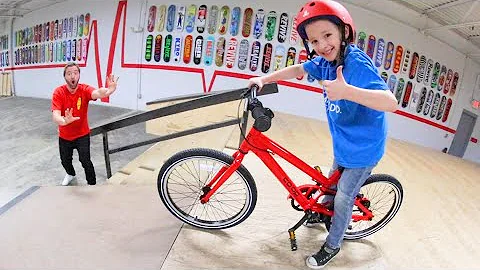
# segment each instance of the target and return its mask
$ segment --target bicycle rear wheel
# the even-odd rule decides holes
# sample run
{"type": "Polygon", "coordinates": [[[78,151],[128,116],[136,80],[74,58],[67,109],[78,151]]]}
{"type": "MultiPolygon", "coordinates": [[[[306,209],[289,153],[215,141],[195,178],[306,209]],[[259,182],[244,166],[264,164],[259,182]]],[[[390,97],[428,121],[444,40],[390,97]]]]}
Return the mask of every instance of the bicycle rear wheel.
{"type": "Polygon", "coordinates": [[[222,229],[232,227],[242,222],[251,214],[255,207],[257,198],[257,190],[253,178],[245,167],[241,165],[213,195],[205,205],[200,202],[200,196],[204,193],[202,189],[216,174],[224,166],[228,166],[233,163],[233,157],[229,156],[222,152],[210,149],[197,148],[183,151],[176,154],[169,158],[162,167],[158,176],[157,184],[160,197],[168,210],[182,221],[195,227],[206,229],[222,229]]]}
{"type": "MultiPolygon", "coordinates": [[[[372,220],[359,221],[355,222],[351,222],[344,236],[344,240],[351,240],[363,238],[376,232],[383,228],[386,224],[392,220],[399,210],[403,199],[403,189],[399,181],[392,176],[384,174],[374,174],[368,178],[361,188],[359,195],[368,200],[365,203],[368,209],[372,212],[374,216],[372,220]]],[[[353,214],[362,214],[358,207],[354,205],[353,214]]]]}

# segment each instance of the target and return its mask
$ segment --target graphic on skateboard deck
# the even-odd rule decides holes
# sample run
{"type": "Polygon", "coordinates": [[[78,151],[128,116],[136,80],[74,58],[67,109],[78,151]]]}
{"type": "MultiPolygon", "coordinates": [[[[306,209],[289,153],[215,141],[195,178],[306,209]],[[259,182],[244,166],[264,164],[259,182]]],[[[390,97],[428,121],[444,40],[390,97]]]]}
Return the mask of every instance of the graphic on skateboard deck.
{"type": "Polygon", "coordinates": [[[167,15],[166,28],[167,32],[172,32],[174,28],[175,24],[176,12],[176,6],[174,5],[170,5],[168,8],[167,15]]]}
{"type": "Polygon", "coordinates": [[[166,12],[166,5],[162,5],[157,8],[156,22],[156,26],[155,27],[156,31],[161,32],[163,31],[165,26],[166,12]]]}
{"type": "Polygon", "coordinates": [[[84,61],[87,59],[87,50],[88,42],[88,38],[84,37],[82,44],[82,57],[84,61]]]}
{"type": "Polygon", "coordinates": [[[386,71],[382,71],[384,72],[381,72],[381,78],[385,81],[383,82],[387,83],[388,77],[388,75],[386,71]]]}
{"type": "MultiPolygon", "coordinates": [[[[67,61],[70,61],[71,59],[71,49],[72,45],[71,44],[71,40],[67,40],[66,55],[67,61]]],[[[49,60],[49,56],[48,51],[50,51],[46,48],[45,47],[46,51],[47,55],[46,54],[46,59],[45,59],[47,63],[49,60]]],[[[48,46],[50,46],[49,44],[48,46]]]]}
{"type": "Polygon", "coordinates": [[[204,64],[208,66],[212,65],[213,61],[214,49],[214,44],[215,40],[213,36],[209,36],[206,40],[205,51],[204,64]]]}
{"type": "MultiPolygon", "coordinates": [[[[83,36],[84,18],[84,16],[82,13],[79,18],[78,27],[78,36],[81,37],[83,36]]],[[[56,23],[57,25],[57,20],[56,23]]]]}
{"type": "MultiPolygon", "coordinates": [[[[55,23],[56,22],[52,21],[50,23],[50,31],[49,40],[52,41],[54,40],[55,27],[55,23]]],[[[27,40],[27,45],[30,44],[30,32],[28,27],[27,29],[28,33],[27,40]]],[[[76,37],[77,31],[77,25],[75,24],[74,32],[73,37],[76,37]]],[[[74,23],[76,19],[78,19],[77,17],[73,17],[75,18],[74,21],[74,23]]]]}
{"type": "Polygon", "coordinates": [[[76,39],[73,39],[72,42],[72,50],[71,55],[72,61],[75,61],[77,59],[76,56],[76,39]]]}
{"type": "Polygon", "coordinates": [[[219,11],[218,6],[214,5],[211,8],[209,13],[208,14],[208,33],[211,34],[215,34],[217,25],[218,17],[218,13],[219,11]]]}
{"type": "Polygon", "coordinates": [[[80,38],[78,38],[77,41],[76,49],[77,51],[76,55],[77,57],[77,61],[81,61],[82,59],[82,39],[80,38]]]}
{"type": "Polygon", "coordinates": [[[240,43],[239,48],[238,67],[240,70],[244,70],[246,68],[247,62],[248,57],[249,43],[247,39],[243,39],[240,43]]]}
{"type": "Polygon", "coordinates": [[[297,43],[299,39],[299,35],[297,31],[297,20],[295,16],[292,20],[292,27],[290,29],[290,36],[289,41],[290,45],[295,46],[297,43]]]}
{"type": "Polygon", "coordinates": [[[285,47],[282,45],[277,45],[275,49],[274,58],[274,66],[273,71],[276,71],[282,68],[283,66],[283,60],[286,53],[285,47]]]}
{"type": "Polygon", "coordinates": [[[253,14],[253,10],[252,8],[249,8],[245,9],[243,17],[242,32],[242,36],[246,38],[247,38],[250,36],[252,25],[253,14]]]}
{"type": "Polygon", "coordinates": [[[282,13],[280,16],[279,24],[279,28],[278,32],[277,37],[278,42],[283,43],[284,43],[287,37],[288,27],[289,21],[289,17],[287,13],[282,13]]]}
{"type": "Polygon", "coordinates": [[[414,52],[412,56],[412,62],[410,67],[409,76],[410,79],[414,79],[418,68],[419,57],[418,53],[414,52]]]}
{"type": "Polygon", "coordinates": [[[185,64],[189,64],[191,60],[192,51],[193,39],[192,35],[188,35],[185,37],[184,44],[183,57],[183,61],[185,64]]]}
{"type": "MultiPolygon", "coordinates": [[[[76,37],[78,32],[78,16],[73,16],[73,24],[72,33],[72,37],[76,37]]],[[[50,26],[51,30],[52,29],[53,23],[53,21],[50,26]]],[[[52,34],[50,37],[50,40],[52,40],[53,36],[52,34]]]]}
{"type": "MultiPolygon", "coordinates": [[[[62,39],[63,37],[63,19],[60,19],[58,22],[58,35],[57,33],[58,39],[62,39]]],[[[40,42],[39,37],[39,32],[37,32],[37,38],[36,42],[40,42]]],[[[39,30],[37,27],[37,31],[39,30]]],[[[85,25],[84,27],[86,27],[85,25]]]]}
{"type": "Polygon", "coordinates": [[[416,111],[417,113],[421,113],[424,105],[425,104],[425,100],[427,95],[427,88],[425,87],[423,87],[420,96],[419,101],[416,107],[416,111]]]}
{"type": "Polygon", "coordinates": [[[235,63],[236,55],[237,50],[238,42],[236,38],[232,37],[229,41],[227,45],[227,52],[225,58],[225,63],[227,68],[233,68],[235,63]]]}
{"type": "Polygon", "coordinates": [[[170,61],[172,53],[172,44],[173,38],[171,34],[165,36],[164,47],[163,60],[168,63],[170,61]]]}
{"type": "Polygon", "coordinates": [[[447,99],[446,96],[442,96],[439,107],[436,117],[436,120],[440,120],[442,118],[445,108],[447,99]]]}
{"type": "MultiPolygon", "coordinates": [[[[298,63],[299,64],[304,64],[302,63],[306,62],[307,58],[307,53],[305,49],[302,49],[299,54],[298,63]]],[[[298,80],[302,80],[304,76],[302,75],[298,77],[295,78],[298,80]]]]}
{"type": "Polygon", "coordinates": [[[366,37],[367,37],[365,32],[361,31],[358,35],[357,46],[360,50],[365,51],[365,45],[366,37]]]}
{"type": "Polygon", "coordinates": [[[154,60],[157,62],[159,62],[161,58],[161,54],[162,42],[162,35],[158,34],[155,38],[154,53],[154,60]]]}
{"type": "MultiPolygon", "coordinates": [[[[48,23],[44,24],[45,34],[45,40],[43,40],[49,42],[49,38],[50,32],[49,34],[50,29],[50,25],[51,24],[48,23]]],[[[20,38],[22,46],[23,45],[25,45],[26,38],[25,35],[24,30],[19,33],[21,33],[20,38]]]]}
{"type": "Polygon", "coordinates": [[[256,39],[259,39],[261,36],[263,32],[263,28],[265,16],[265,13],[263,9],[259,9],[256,14],[255,18],[255,22],[254,26],[253,35],[256,39]]]}
{"type": "Polygon", "coordinates": [[[440,68],[441,66],[439,62],[436,62],[434,66],[432,77],[431,84],[430,84],[432,88],[436,88],[438,83],[438,80],[441,68],[440,68]]]}
{"type": "Polygon", "coordinates": [[[261,69],[263,73],[267,73],[270,71],[272,56],[273,51],[273,47],[271,43],[266,43],[265,47],[264,47],[262,63],[262,67],[261,69]]]}
{"type": "Polygon", "coordinates": [[[425,105],[423,110],[423,114],[427,116],[430,111],[432,106],[434,95],[434,94],[433,90],[430,90],[427,95],[425,102],[425,105]]]}
{"type": "Polygon", "coordinates": [[[443,93],[446,94],[450,91],[451,84],[453,77],[453,73],[452,69],[448,69],[444,86],[443,93]]]}
{"type": "MultiPolygon", "coordinates": [[[[68,35],[69,24],[68,23],[68,18],[64,18],[63,21],[62,27],[63,35],[62,35],[64,39],[66,39],[68,35]]],[[[40,25],[40,36],[41,34],[40,42],[43,42],[45,37],[44,33],[43,32],[43,27],[41,23],[40,25]]]]}
{"type": "MultiPolygon", "coordinates": [[[[55,41],[53,44],[53,62],[57,62],[57,44],[55,41]]],[[[30,58],[31,56],[30,63],[34,63],[35,61],[35,50],[32,50],[30,52],[30,58]]],[[[34,45],[33,48],[34,49],[34,45]]]]}
{"type": "MultiPolygon", "coordinates": [[[[63,61],[67,61],[67,42],[68,41],[64,40],[62,45],[63,61]]],[[[46,44],[42,44],[42,62],[45,62],[45,47],[44,45],[46,44]]]]}
{"type": "Polygon", "coordinates": [[[392,74],[392,76],[391,74],[388,80],[388,83],[387,84],[389,88],[392,93],[395,91],[395,87],[397,82],[397,78],[396,76],[392,74]]]}
{"type": "MultiPolygon", "coordinates": [[[[70,17],[69,19],[69,23],[67,24],[69,24],[68,35],[69,38],[73,36],[74,26],[74,22],[76,26],[76,20],[75,22],[74,17],[70,17]]],[[[47,22],[47,28],[49,24],[47,22]]],[[[48,39],[48,34],[47,37],[48,39]]]]}
{"type": "Polygon", "coordinates": [[[294,47],[290,47],[287,52],[287,55],[285,67],[287,67],[295,64],[296,54],[296,49],[294,47]]]}
{"type": "Polygon", "coordinates": [[[185,6],[179,6],[178,8],[178,12],[176,20],[176,28],[175,26],[176,31],[181,32],[183,31],[185,22],[185,16],[186,10],[185,6]]]}
{"type": "Polygon", "coordinates": [[[86,36],[89,34],[90,20],[91,16],[90,13],[87,13],[85,16],[85,20],[83,30],[83,35],[86,36]]]}
{"type": "Polygon", "coordinates": [[[417,82],[420,83],[423,81],[424,77],[424,75],[426,67],[426,58],[423,54],[420,58],[419,63],[418,69],[416,77],[417,82]]]}
{"type": "Polygon", "coordinates": [[[445,65],[442,65],[440,73],[437,87],[438,91],[442,91],[443,89],[443,84],[444,86],[447,70],[447,69],[445,65]]]}
{"type": "Polygon", "coordinates": [[[277,17],[277,13],[274,11],[270,11],[267,16],[267,20],[265,32],[265,39],[268,41],[272,41],[275,34],[277,17]]]}
{"type": "Polygon", "coordinates": [[[389,70],[392,64],[392,63],[394,52],[395,47],[393,43],[392,42],[388,42],[387,44],[386,55],[384,63],[384,68],[385,70],[389,70]]]}
{"type": "Polygon", "coordinates": [[[400,70],[403,53],[403,47],[400,45],[399,44],[396,48],[395,55],[393,71],[395,74],[399,72],[400,70]]]}
{"type": "Polygon", "coordinates": [[[375,49],[376,39],[374,35],[369,35],[367,46],[367,52],[366,52],[368,56],[372,59],[373,59],[374,51],[375,49]]]}
{"type": "Polygon", "coordinates": [[[261,49],[261,43],[258,41],[254,41],[252,44],[251,52],[250,57],[250,62],[249,67],[252,72],[256,71],[258,67],[260,51],[261,49]]]}
{"type": "Polygon", "coordinates": [[[193,4],[188,7],[186,15],[186,24],[185,29],[187,33],[192,33],[194,29],[195,23],[195,19],[197,7],[193,4]]]}
{"type": "Polygon", "coordinates": [[[240,25],[241,10],[240,7],[234,7],[231,12],[230,30],[230,34],[233,36],[235,36],[238,34],[240,25]]]}
{"type": "Polygon", "coordinates": [[[194,56],[194,60],[192,61],[197,65],[198,65],[202,62],[201,61],[203,50],[203,36],[197,36],[195,40],[194,56]]]}
{"type": "Polygon", "coordinates": [[[459,77],[459,73],[457,72],[455,72],[453,76],[452,85],[450,90],[449,95],[452,96],[455,94],[458,82],[459,77]]]}
{"type": "Polygon", "coordinates": [[[405,82],[403,78],[400,78],[396,88],[395,97],[397,101],[398,104],[400,104],[400,102],[402,99],[402,95],[404,90],[405,84],[405,82]]]}
{"type": "Polygon", "coordinates": [[[437,92],[435,95],[434,99],[433,104],[430,115],[431,118],[435,118],[438,112],[440,101],[440,93],[437,92]]]}
{"type": "Polygon", "coordinates": [[[220,37],[217,41],[216,47],[215,60],[215,64],[219,67],[223,66],[224,59],[225,53],[225,44],[226,42],[224,37],[220,37]]]}
{"type": "Polygon", "coordinates": [[[401,74],[406,74],[408,73],[411,62],[411,50],[407,48],[403,50],[405,51],[403,58],[401,66],[401,74]]]}
{"type": "Polygon", "coordinates": [[[54,36],[53,34],[54,40],[57,40],[59,38],[58,35],[58,20],[55,20],[54,25],[54,36]]]}
{"type": "Polygon", "coordinates": [[[448,118],[451,107],[453,102],[451,98],[448,98],[448,99],[445,109],[442,119],[442,122],[446,122],[448,118]]]}
{"type": "Polygon", "coordinates": [[[230,10],[228,6],[223,6],[220,10],[220,20],[219,24],[218,31],[220,35],[223,35],[227,32],[228,28],[230,14],[230,10]]]}
{"type": "Polygon", "coordinates": [[[416,106],[417,108],[417,102],[418,104],[421,94],[421,88],[422,86],[418,84],[414,84],[413,87],[411,95],[411,98],[409,108],[415,110],[416,106]]]}
{"type": "Polygon", "coordinates": [[[174,37],[174,41],[173,45],[174,47],[173,51],[174,61],[176,63],[180,62],[182,49],[182,37],[180,36],[176,36],[178,37],[174,37]]]}
{"type": "Polygon", "coordinates": [[[385,42],[383,38],[379,38],[378,40],[376,53],[375,56],[375,66],[378,67],[382,66],[385,53],[385,42]]]}
{"type": "Polygon", "coordinates": [[[405,89],[405,93],[404,93],[401,106],[404,108],[406,108],[410,100],[410,98],[412,91],[413,85],[411,81],[408,81],[405,89]]]}
{"type": "MultiPolygon", "coordinates": [[[[146,39],[145,57],[146,62],[147,61],[150,61],[152,57],[153,39],[153,35],[148,35],[146,39]]],[[[68,59],[68,55],[67,53],[67,57],[68,59]]]]}
{"type": "Polygon", "coordinates": [[[433,68],[434,66],[433,61],[432,59],[428,59],[426,66],[425,74],[424,79],[424,85],[428,86],[432,77],[433,68]]]}
{"type": "MultiPolygon", "coordinates": [[[[206,24],[207,10],[207,6],[205,5],[201,5],[198,9],[198,14],[196,18],[196,22],[197,30],[198,33],[203,33],[205,29],[206,24]]],[[[202,42],[203,44],[203,41],[202,42]]]]}

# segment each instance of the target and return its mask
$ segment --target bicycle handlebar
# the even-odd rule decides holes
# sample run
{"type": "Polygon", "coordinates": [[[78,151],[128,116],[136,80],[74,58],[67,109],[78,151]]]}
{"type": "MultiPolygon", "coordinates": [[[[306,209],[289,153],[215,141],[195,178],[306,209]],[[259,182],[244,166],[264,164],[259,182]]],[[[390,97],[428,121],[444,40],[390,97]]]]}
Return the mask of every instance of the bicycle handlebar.
{"type": "Polygon", "coordinates": [[[255,120],[253,127],[259,131],[264,132],[268,130],[271,126],[271,121],[275,114],[268,108],[264,108],[262,103],[256,98],[256,93],[259,89],[258,85],[253,85],[245,92],[241,95],[248,98],[248,104],[247,109],[252,112],[252,116],[255,120]]]}

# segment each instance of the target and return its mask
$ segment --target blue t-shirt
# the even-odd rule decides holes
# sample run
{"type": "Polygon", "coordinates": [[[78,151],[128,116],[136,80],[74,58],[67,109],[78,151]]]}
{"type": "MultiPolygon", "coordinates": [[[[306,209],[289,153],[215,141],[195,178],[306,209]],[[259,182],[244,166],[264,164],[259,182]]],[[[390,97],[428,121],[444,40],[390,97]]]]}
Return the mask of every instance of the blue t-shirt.
{"type": "MultiPolygon", "coordinates": [[[[376,164],[384,154],[387,128],[385,113],[367,107],[351,101],[345,100],[330,101],[324,91],[327,118],[333,142],[333,146],[335,161],[340,165],[347,168],[358,168],[377,165],[376,164]]],[[[388,88],[386,84],[380,76],[372,61],[364,52],[354,45],[349,45],[346,50],[343,71],[343,76],[348,84],[361,88],[375,90],[387,90],[388,88]]],[[[304,70],[313,77],[318,80],[332,80],[336,79],[336,67],[330,62],[321,57],[316,58],[303,64],[304,70]]]]}

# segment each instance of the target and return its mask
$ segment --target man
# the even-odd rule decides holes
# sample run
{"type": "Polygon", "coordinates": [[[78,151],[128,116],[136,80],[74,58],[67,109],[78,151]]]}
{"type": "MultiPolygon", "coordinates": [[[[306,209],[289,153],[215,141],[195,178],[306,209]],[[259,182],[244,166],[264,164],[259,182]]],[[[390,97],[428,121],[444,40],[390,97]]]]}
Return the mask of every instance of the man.
{"type": "Polygon", "coordinates": [[[96,177],[94,167],[90,157],[90,131],[88,123],[88,105],[89,101],[107,97],[115,92],[117,85],[118,77],[116,78],[111,74],[107,80],[107,84],[108,88],[103,88],[96,89],[86,84],[79,83],[80,73],[80,68],[75,62],[66,63],[63,73],[66,84],[58,87],[54,91],[52,101],[52,111],[53,121],[59,125],[59,148],[61,163],[67,173],[62,183],[66,187],[75,177],[76,173],[72,164],[73,154],[73,150],[77,149],[79,156],[79,160],[84,168],[87,182],[90,185],[96,185],[96,177]]]}

